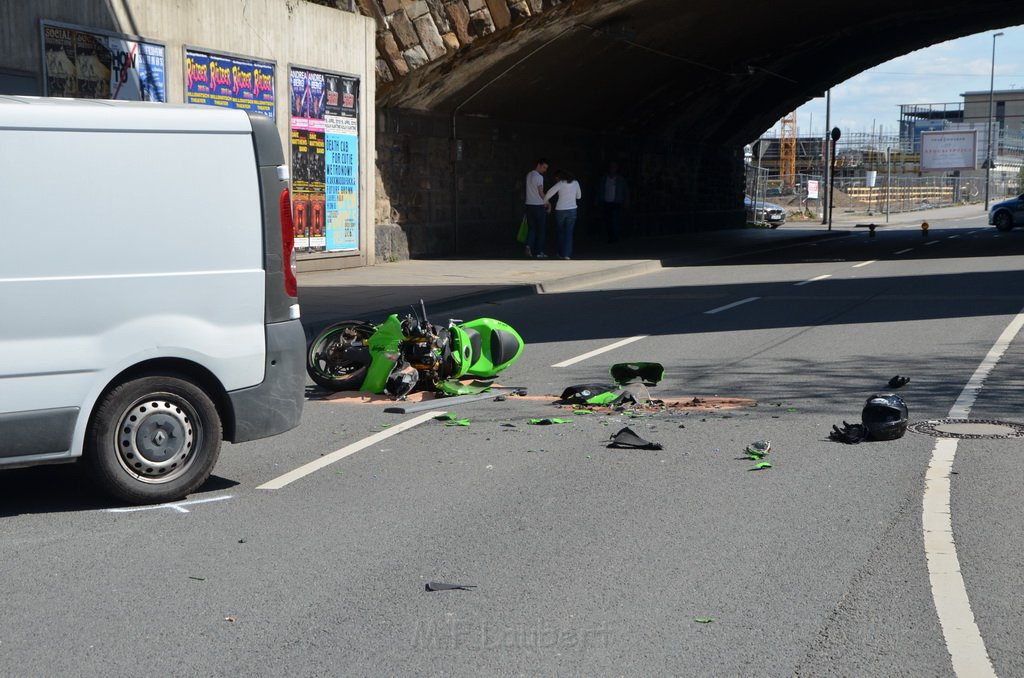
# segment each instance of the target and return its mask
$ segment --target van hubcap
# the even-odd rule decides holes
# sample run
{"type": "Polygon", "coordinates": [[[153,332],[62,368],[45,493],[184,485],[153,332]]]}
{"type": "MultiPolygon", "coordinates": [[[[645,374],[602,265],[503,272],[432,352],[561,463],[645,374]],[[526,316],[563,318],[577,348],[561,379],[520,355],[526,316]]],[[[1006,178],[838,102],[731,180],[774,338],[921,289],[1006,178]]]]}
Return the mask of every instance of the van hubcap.
{"type": "Polygon", "coordinates": [[[162,483],[170,481],[184,473],[192,461],[192,452],[196,443],[195,416],[192,411],[185,403],[165,396],[159,399],[149,398],[138,401],[126,410],[120,421],[117,436],[118,459],[122,467],[136,478],[148,482],[162,483]]]}

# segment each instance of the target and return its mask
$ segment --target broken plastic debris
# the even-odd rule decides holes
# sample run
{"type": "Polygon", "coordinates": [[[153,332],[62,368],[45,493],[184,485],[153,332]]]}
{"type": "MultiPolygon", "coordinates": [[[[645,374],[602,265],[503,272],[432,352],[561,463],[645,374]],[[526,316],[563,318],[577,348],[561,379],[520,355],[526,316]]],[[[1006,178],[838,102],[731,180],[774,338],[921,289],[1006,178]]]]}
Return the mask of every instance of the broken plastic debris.
{"type": "Polygon", "coordinates": [[[189,579],[199,581],[205,581],[205,577],[189,576],[189,579]]]}
{"type": "Polygon", "coordinates": [[[772,468],[772,463],[765,461],[763,461],[756,464],[748,470],[754,471],[768,469],[772,468]]]}
{"type": "Polygon", "coordinates": [[[618,384],[625,384],[638,379],[643,383],[649,385],[657,385],[664,377],[664,368],[661,364],[652,362],[638,362],[636,363],[620,363],[611,366],[610,373],[614,382],[618,384]]]}
{"type": "Polygon", "coordinates": [[[759,440],[744,448],[748,459],[759,460],[768,454],[771,448],[771,442],[767,440],[759,440]]]}
{"type": "Polygon", "coordinates": [[[448,421],[456,419],[457,415],[454,413],[445,413],[434,417],[435,420],[442,421],[448,421]]]}
{"type": "Polygon", "coordinates": [[[712,623],[716,620],[711,617],[694,617],[694,622],[702,624],[707,624],[712,623]]]}
{"type": "Polygon", "coordinates": [[[604,384],[582,384],[567,387],[561,394],[560,401],[563,404],[606,404],[614,400],[618,397],[617,390],[614,385],[604,384]]]}
{"type": "Polygon", "coordinates": [[[461,590],[469,591],[477,587],[474,585],[466,585],[435,582],[430,582],[425,585],[425,590],[428,591],[461,590]]]}
{"type": "Polygon", "coordinates": [[[475,380],[468,383],[463,382],[456,379],[449,379],[438,383],[436,388],[441,395],[451,396],[472,395],[484,393],[491,389],[493,382],[475,380]]]}
{"type": "Polygon", "coordinates": [[[905,385],[910,381],[910,377],[896,375],[889,380],[888,386],[892,388],[899,388],[905,385]]]}
{"type": "Polygon", "coordinates": [[[534,425],[541,425],[564,424],[571,423],[572,420],[568,420],[557,418],[544,418],[540,419],[530,419],[528,423],[534,425]]]}
{"type": "Polygon", "coordinates": [[[456,419],[445,423],[445,426],[470,426],[471,424],[469,419],[464,418],[462,419],[456,419]]]}
{"type": "Polygon", "coordinates": [[[226,617],[223,620],[231,623],[234,623],[237,619],[234,615],[230,615],[226,617]]]}
{"type": "Polygon", "coordinates": [[[635,449],[658,450],[664,449],[662,444],[645,440],[638,435],[628,427],[625,427],[611,436],[611,443],[606,447],[613,448],[626,448],[635,449]]]}

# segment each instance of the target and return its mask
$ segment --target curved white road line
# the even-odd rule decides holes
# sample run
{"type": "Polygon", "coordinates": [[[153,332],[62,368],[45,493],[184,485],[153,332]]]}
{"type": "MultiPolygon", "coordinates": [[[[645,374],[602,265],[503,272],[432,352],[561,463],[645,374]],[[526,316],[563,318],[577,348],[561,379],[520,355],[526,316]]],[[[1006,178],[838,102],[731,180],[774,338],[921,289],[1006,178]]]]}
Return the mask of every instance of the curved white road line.
{"type": "MultiPolygon", "coordinates": [[[[950,477],[957,448],[957,439],[939,438],[936,443],[926,476],[922,507],[922,522],[925,551],[934,603],[955,673],[962,677],[996,676],[971,608],[960,566],[952,530],[950,477]]],[[[950,418],[966,419],[986,379],[1024,325],[1023,309],[1004,330],[960,393],[949,413],[950,418]]]]}

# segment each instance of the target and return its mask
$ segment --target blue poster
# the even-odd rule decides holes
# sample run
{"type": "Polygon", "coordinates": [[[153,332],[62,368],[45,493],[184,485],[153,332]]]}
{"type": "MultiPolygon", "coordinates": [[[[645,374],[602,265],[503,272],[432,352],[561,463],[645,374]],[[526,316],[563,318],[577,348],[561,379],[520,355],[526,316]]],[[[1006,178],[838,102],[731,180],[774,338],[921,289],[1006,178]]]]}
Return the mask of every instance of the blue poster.
{"type": "Polygon", "coordinates": [[[359,246],[358,153],[359,145],[358,132],[355,119],[328,115],[326,131],[326,169],[325,173],[326,189],[326,250],[331,251],[356,250],[359,246]]]}
{"type": "Polygon", "coordinates": [[[190,103],[219,106],[239,109],[261,114],[271,118],[275,118],[274,65],[270,63],[186,49],[185,58],[185,77],[186,83],[185,102],[190,103]]]}

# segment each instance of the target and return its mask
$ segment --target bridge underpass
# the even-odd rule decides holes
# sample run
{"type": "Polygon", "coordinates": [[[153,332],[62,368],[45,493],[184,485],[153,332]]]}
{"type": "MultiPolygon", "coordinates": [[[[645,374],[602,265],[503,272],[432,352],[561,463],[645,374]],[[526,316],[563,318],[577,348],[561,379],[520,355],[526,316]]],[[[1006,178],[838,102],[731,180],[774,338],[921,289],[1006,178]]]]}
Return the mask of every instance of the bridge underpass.
{"type": "Polygon", "coordinates": [[[947,0],[926,3],[870,1],[831,5],[794,0],[768,4],[728,0],[711,4],[683,4],[675,0],[574,1],[554,3],[537,0],[481,0],[451,3],[380,1],[369,7],[378,19],[378,252],[388,256],[390,238],[407,245],[411,254],[514,254],[513,230],[521,215],[524,177],[539,156],[578,175],[584,192],[578,234],[593,217],[594,185],[607,161],[614,159],[631,182],[632,224],[637,232],[674,232],[743,226],[743,147],[792,109],[854,75],[897,56],[950,39],[1024,22],[1024,3],[1008,0],[984,0],[967,6],[947,0]],[[448,51],[420,64],[412,55],[431,53],[429,29],[415,12],[428,12],[448,51]],[[404,20],[417,31],[402,30],[404,20]]]}

